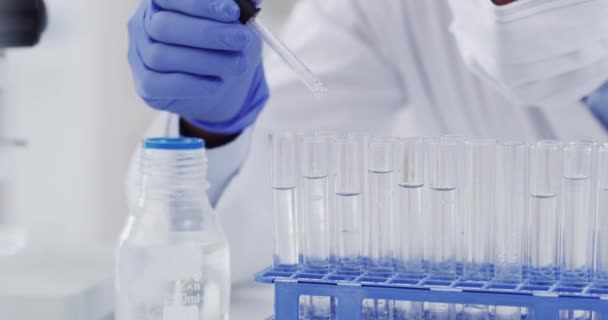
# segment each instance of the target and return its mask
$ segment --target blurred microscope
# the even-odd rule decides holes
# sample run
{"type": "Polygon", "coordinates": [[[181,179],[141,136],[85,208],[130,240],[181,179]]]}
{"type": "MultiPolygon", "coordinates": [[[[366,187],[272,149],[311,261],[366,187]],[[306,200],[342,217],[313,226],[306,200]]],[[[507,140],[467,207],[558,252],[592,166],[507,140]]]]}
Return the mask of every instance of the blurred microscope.
{"type": "Polygon", "coordinates": [[[20,177],[14,177],[15,153],[27,152],[28,140],[13,137],[7,130],[7,110],[20,107],[8,104],[7,93],[9,86],[8,71],[11,56],[29,48],[37,45],[47,24],[47,11],[43,0],[0,0],[0,319],[41,320],[49,320],[112,319],[112,251],[101,248],[57,248],[37,247],[28,242],[27,230],[12,223],[7,210],[7,190],[10,186],[11,181],[20,177]]]}
{"type": "Polygon", "coordinates": [[[37,44],[46,25],[46,10],[42,0],[1,0],[0,5],[0,257],[14,254],[24,247],[27,240],[26,232],[19,228],[6,223],[5,192],[6,184],[12,175],[12,155],[15,149],[26,147],[27,142],[22,139],[10,137],[5,130],[6,124],[4,115],[6,111],[5,96],[8,82],[7,75],[8,63],[6,57],[6,50],[13,48],[31,47],[37,44]]]}

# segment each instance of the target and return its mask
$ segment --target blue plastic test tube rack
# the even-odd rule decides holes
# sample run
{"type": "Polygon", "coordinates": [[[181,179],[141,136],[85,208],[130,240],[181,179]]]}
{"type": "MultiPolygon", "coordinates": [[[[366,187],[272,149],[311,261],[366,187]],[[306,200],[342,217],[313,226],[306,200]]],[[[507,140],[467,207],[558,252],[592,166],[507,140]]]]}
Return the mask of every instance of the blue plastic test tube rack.
{"type": "Polygon", "coordinates": [[[544,286],[540,285],[531,285],[527,283],[502,284],[491,282],[472,282],[459,279],[452,281],[434,280],[426,277],[416,278],[399,277],[394,275],[372,274],[367,273],[348,275],[339,275],[335,273],[319,274],[300,272],[286,272],[269,268],[257,274],[255,278],[258,283],[274,284],[275,296],[274,320],[299,320],[299,296],[332,296],[337,298],[336,319],[362,320],[362,300],[367,299],[379,299],[462,304],[470,304],[516,306],[527,308],[534,315],[534,319],[548,320],[559,319],[559,310],[586,310],[598,312],[605,317],[608,316],[608,288],[596,288],[590,285],[582,287],[565,287],[558,284],[544,286]]]}

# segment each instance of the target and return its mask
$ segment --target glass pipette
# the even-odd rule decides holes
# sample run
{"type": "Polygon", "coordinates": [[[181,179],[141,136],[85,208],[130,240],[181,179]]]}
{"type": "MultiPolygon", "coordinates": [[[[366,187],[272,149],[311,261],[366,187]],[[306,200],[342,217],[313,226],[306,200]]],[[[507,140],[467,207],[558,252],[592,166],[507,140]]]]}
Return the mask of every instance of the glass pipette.
{"type": "Polygon", "coordinates": [[[250,0],[235,0],[241,10],[240,22],[254,31],[270,48],[274,50],[308,88],[317,98],[327,91],[327,89],[320,79],[312,73],[308,67],[276,36],[260,21],[256,18],[261,10],[254,5],[250,0]]]}

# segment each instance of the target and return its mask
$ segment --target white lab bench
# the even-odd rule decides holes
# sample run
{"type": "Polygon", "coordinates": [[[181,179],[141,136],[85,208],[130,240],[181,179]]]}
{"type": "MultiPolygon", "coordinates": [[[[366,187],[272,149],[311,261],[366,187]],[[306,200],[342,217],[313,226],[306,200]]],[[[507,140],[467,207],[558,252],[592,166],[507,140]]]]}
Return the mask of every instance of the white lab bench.
{"type": "MultiPolygon", "coordinates": [[[[29,248],[14,257],[0,257],[0,319],[41,320],[109,320],[113,318],[113,250],[109,248],[98,248],[93,250],[75,249],[33,249],[29,248]]],[[[231,312],[230,320],[264,320],[272,314],[273,291],[271,286],[252,283],[250,285],[234,287],[232,295],[231,312]]]]}

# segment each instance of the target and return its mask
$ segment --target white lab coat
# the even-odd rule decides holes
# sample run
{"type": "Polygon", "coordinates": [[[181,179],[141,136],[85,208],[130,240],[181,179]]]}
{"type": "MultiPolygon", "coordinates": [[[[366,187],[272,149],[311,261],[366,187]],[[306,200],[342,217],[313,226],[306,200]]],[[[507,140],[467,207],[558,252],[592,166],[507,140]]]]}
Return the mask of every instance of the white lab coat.
{"type": "MultiPolygon", "coordinates": [[[[606,132],[583,104],[575,103],[568,107],[543,109],[510,105],[501,95],[472,75],[463,64],[448,28],[451,18],[446,0],[421,1],[417,0],[301,0],[295,9],[283,35],[289,46],[322,78],[329,88],[329,93],[325,99],[315,100],[292,73],[276,58],[266,63],[267,75],[271,88],[271,100],[253,130],[242,137],[239,146],[229,145],[216,151],[209,168],[210,172],[225,170],[219,158],[238,160],[240,156],[229,156],[234,152],[243,154],[243,140],[251,138],[250,154],[241,165],[240,172],[225,189],[217,208],[231,245],[234,282],[251,282],[254,273],[272,263],[272,212],[267,137],[268,131],[285,129],[297,131],[366,131],[386,135],[410,136],[415,135],[462,134],[503,139],[591,138],[605,141],[606,132]]],[[[169,129],[168,122],[175,121],[174,117],[162,117],[147,134],[159,136],[177,134],[176,129],[169,129]]]]}

